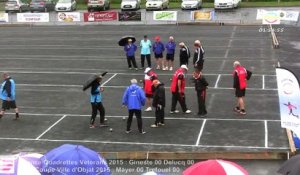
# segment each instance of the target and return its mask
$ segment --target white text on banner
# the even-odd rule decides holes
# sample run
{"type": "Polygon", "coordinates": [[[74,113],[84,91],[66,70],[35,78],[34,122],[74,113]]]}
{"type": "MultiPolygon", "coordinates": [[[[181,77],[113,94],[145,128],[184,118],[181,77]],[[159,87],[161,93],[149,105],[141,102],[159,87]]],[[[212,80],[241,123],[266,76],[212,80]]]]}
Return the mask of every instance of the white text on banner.
{"type": "Polygon", "coordinates": [[[49,13],[17,13],[17,22],[49,22],[49,13]]]}

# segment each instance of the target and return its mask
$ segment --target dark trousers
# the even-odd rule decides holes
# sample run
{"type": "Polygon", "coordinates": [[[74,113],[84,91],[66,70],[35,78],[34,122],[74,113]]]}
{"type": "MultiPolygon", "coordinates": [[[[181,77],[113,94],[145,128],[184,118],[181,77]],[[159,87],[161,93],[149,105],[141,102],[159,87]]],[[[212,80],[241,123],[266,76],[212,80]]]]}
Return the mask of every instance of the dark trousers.
{"type": "Polygon", "coordinates": [[[141,110],[135,109],[131,109],[127,112],[129,112],[129,114],[127,122],[127,131],[129,131],[130,130],[133,117],[134,113],[137,119],[137,123],[139,132],[142,132],[143,128],[142,130],[142,116],[141,118],[142,113],[141,110]]]}
{"type": "Polygon", "coordinates": [[[164,107],[161,108],[157,107],[156,106],[155,114],[156,120],[155,121],[155,125],[158,125],[158,123],[162,123],[163,125],[164,121],[164,107]]]}
{"type": "Polygon", "coordinates": [[[175,111],[177,103],[178,100],[180,104],[183,112],[184,112],[188,109],[187,108],[185,100],[185,94],[179,94],[179,92],[175,92],[177,93],[172,93],[172,100],[171,111],[175,111]]]}
{"type": "Polygon", "coordinates": [[[195,70],[200,71],[202,71],[204,62],[204,60],[200,61],[202,60],[200,60],[197,65],[198,66],[194,66],[195,70]]]}
{"type": "Polygon", "coordinates": [[[127,56],[127,60],[128,66],[130,69],[132,66],[133,63],[134,68],[138,68],[137,67],[135,56],[127,56]]]}
{"type": "Polygon", "coordinates": [[[141,55],[141,67],[144,68],[145,57],[147,60],[148,67],[151,67],[151,55],[149,54],[145,55],[141,55]]]}
{"type": "Polygon", "coordinates": [[[205,104],[206,94],[206,90],[201,90],[203,91],[197,91],[198,108],[198,115],[206,115],[207,113],[205,104]]]}
{"type": "Polygon", "coordinates": [[[188,59],[180,59],[180,66],[183,65],[188,65],[188,59]]]}
{"type": "Polygon", "coordinates": [[[94,124],[96,116],[97,116],[97,111],[99,111],[100,115],[100,123],[102,124],[104,123],[105,115],[105,110],[103,105],[102,102],[98,102],[100,103],[91,103],[92,109],[92,113],[91,117],[90,124],[94,124]]]}

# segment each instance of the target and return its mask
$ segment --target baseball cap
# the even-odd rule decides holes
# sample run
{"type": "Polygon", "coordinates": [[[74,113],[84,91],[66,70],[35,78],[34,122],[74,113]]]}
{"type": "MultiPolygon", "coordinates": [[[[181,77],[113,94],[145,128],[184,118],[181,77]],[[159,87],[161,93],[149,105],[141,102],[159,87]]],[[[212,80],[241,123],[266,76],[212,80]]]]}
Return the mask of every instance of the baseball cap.
{"type": "Polygon", "coordinates": [[[185,65],[181,65],[181,68],[188,70],[188,67],[185,65]]]}
{"type": "Polygon", "coordinates": [[[148,73],[151,69],[150,67],[147,67],[144,72],[144,73],[148,73]]]}

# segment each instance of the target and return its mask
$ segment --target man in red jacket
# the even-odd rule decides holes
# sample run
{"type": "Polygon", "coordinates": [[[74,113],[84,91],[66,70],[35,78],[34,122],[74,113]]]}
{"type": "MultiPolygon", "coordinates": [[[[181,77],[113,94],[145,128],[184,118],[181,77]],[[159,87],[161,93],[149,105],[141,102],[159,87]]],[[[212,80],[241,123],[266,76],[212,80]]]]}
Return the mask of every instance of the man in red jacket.
{"type": "Polygon", "coordinates": [[[152,105],[151,100],[153,97],[152,81],[158,78],[156,73],[149,67],[145,69],[144,74],[145,72],[144,83],[144,88],[146,99],[146,107],[145,112],[147,112],[152,111],[152,107],[151,107],[152,105]]]}
{"type": "Polygon", "coordinates": [[[177,101],[179,101],[180,104],[183,112],[187,114],[191,113],[192,112],[188,109],[187,108],[185,100],[185,82],[186,84],[185,76],[186,72],[187,74],[188,69],[186,65],[180,65],[182,66],[178,69],[176,71],[173,75],[171,86],[172,98],[172,102],[170,114],[176,113],[180,113],[178,112],[180,111],[176,110],[177,101]]]}
{"type": "Polygon", "coordinates": [[[235,95],[237,98],[237,105],[234,109],[234,111],[238,112],[239,114],[246,115],[244,99],[246,91],[247,85],[247,77],[248,71],[242,66],[241,65],[239,61],[235,61],[233,65],[234,66],[233,79],[233,87],[235,90],[235,95]]]}

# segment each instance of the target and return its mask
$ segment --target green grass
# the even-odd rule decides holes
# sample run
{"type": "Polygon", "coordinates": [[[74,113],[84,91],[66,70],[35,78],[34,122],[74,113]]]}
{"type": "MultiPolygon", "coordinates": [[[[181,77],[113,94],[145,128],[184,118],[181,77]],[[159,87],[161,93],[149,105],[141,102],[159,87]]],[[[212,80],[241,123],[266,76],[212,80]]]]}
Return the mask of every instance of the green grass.
{"type": "MultiPolygon", "coordinates": [[[[243,2],[241,3],[241,7],[283,7],[299,7],[300,5],[300,0],[298,1],[288,1],[278,3],[277,1],[259,2],[243,2]]],[[[87,10],[87,7],[83,0],[78,0],[77,3],[78,1],[77,9],[80,10],[87,10]]],[[[113,0],[111,5],[111,9],[119,9],[121,0],[113,0]]],[[[176,9],[180,8],[180,6],[181,2],[170,2],[170,6],[169,4],[170,9],[176,9]]],[[[214,4],[210,2],[207,2],[203,3],[203,8],[213,8],[214,4]]],[[[0,11],[4,11],[5,2],[0,2],[0,11]]],[[[141,8],[144,9],[145,7],[145,2],[146,1],[142,0],[142,4],[141,8]]]]}

